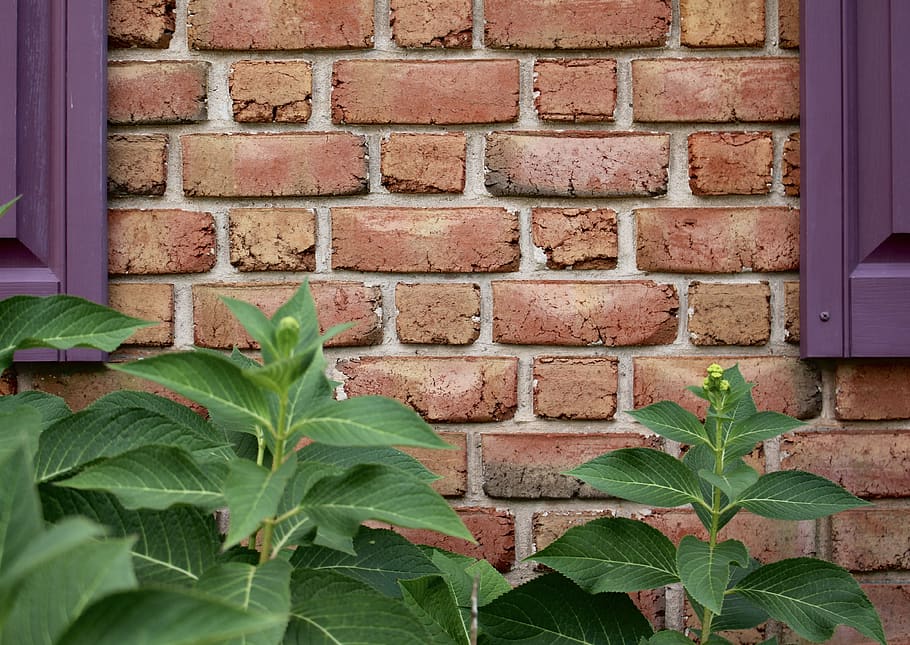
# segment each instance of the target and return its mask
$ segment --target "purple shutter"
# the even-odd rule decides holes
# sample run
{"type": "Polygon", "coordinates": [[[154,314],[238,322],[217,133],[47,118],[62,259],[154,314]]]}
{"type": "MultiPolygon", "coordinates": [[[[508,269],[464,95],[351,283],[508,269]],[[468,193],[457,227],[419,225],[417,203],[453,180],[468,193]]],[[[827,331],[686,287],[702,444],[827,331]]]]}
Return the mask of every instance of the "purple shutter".
{"type": "MultiPolygon", "coordinates": [[[[16,0],[0,0],[0,54],[0,111],[0,151],[16,150],[17,83],[17,60],[16,56],[17,40],[17,13],[16,0]]],[[[16,155],[4,154],[0,159],[0,206],[16,196],[16,155]]],[[[15,206],[0,221],[0,239],[15,237],[16,230],[15,206]]]]}

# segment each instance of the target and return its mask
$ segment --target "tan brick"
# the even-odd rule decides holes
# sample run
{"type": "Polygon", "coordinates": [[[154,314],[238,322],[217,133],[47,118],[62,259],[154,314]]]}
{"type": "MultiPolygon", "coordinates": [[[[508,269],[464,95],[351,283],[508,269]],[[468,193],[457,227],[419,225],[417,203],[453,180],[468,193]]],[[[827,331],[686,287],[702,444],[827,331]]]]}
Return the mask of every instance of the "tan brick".
{"type": "Polygon", "coordinates": [[[174,294],[173,285],[156,283],[125,283],[109,285],[109,306],[125,314],[146,320],[160,322],[156,325],[139,330],[123,344],[131,345],[169,346],[173,343],[174,325],[174,294]]]}
{"type": "Polygon", "coordinates": [[[213,219],[211,213],[176,210],[126,210],[111,209],[108,218],[109,252],[109,271],[112,275],[143,274],[196,273],[208,271],[214,266],[216,243],[213,219]]]}
{"type": "Polygon", "coordinates": [[[707,403],[686,390],[687,386],[701,384],[708,365],[716,361],[725,368],[737,364],[746,380],[756,384],[752,392],[758,410],[772,410],[803,419],[817,417],[821,411],[820,375],[816,368],[795,358],[778,356],[746,357],[705,355],[689,357],[635,357],[634,362],[634,407],[639,408],[664,400],[674,401],[703,418],[707,408],[707,403]]]}
{"type": "Polygon", "coordinates": [[[785,207],[742,207],[738,208],[671,208],[639,209],[635,211],[637,223],[637,263],[639,269],[647,271],[664,271],[678,273],[735,273],[743,271],[796,271],[799,265],[799,211],[785,207]]]}
{"type": "Polygon", "coordinates": [[[616,75],[616,61],[612,59],[538,59],[534,64],[535,81],[534,85],[536,109],[540,118],[547,121],[574,122],[578,123],[612,121],[615,107],[617,86],[616,75]]]}
{"type": "Polygon", "coordinates": [[[702,132],[691,134],[688,139],[689,169],[689,186],[695,195],[769,194],[772,176],[773,144],[771,131],[759,132],[702,132]]]}
{"type": "Polygon", "coordinates": [[[767,343],[770,337],[770,288],[768,282],[752,283],[705,283],[696,281],[690,284],[688,295],[689,311],[688,331],[691,342],[699,346],[726,345],[762,345],[767,343]]]}
{"type": "MultiPolygon", "coordinates": [[[[244,330],[220,299],[222,295],[254,304],[270,316],[293,295],[299,285],[284,283],[252,283],[240,285],[216,284],[193,284],[194,342],[201,347],[251,349],[259,346],[244,330]]],[[[327,346],[351,346],[376,344],[381,341],[381,293],[379,287],[370,287],[354,282],[310,282],[310,289],[316,304],[320,333],[338,324],[353,322],[354,326],[329,340],[327,346]]]]}
{"type": "Polygon", "coordinates": [[[268,209],[250,209],[232,209],[229,214],[230,220],[230,261],[239,271],[315,271],[315,249],[316,223],[315,212],[311,209],[282,208],[268,209]]]}
{"type": "Polygon", "coordinates": [[[722,47],[763,46],[765,36],[765,0],[680,0],[681,41],[683,45],[693,47],[722,47]]]}
{"type": "Polygon", "coordinates": [[[536,208],[532,210],[532,237],[534,245],[542,250],[546,257],[546,266],[551,269],[612,269],[616,267],[618,254],[618,243],[616,213],[610,209],[581,209],[536,208]]]}
{"type": "Polygon", "coordinates": [[[586,524],[593,520],[608,517],[614,517],[615,513],[610,509],[594,511],[543,511],[534,513],[532,520],[532,531],[533,543],[535,551],[541,551],[571,528],[586,524]]]}
{"type": "Polygon", "coordinates": [[[16,370],[13,368],[8,368],[0,373],[0,396],[5,396],[15,394],[18,392],[18,379],[16,370]]]}
{"type": "Polygon", "coordinates": [[[332,268],[389,272],[486,272],[509,271],[517,269],[520,257],[519,242],[519,222],[516,214],[500,208],[454,208],[344,207],[331,210],[333,243],[332,268]]]}
{"type": "Polygon", "coordinates": [[[207,116],[207,78],[209,63],[200,61],[116,61],[108,63],[108,121],[113,124],[140,124],[181,123],[205,120],[207,116]]]}
{"type": "Polygon", "coordinates": [[[472,60],[342,60],[335,63],[333,72],[332,119],[336,123],[391,124],[458,124],[510,122],[518,119],[519,65],[517,60],[472,60]]]}
{"type": "Polygon", "coordinates": [[[794,344],[799,344],[800,340],[800,287],[799,282],[792,281],[784,282],[785,302],[785,336],[786,342],[794,344]]]}
{"type": "Polygon", "coordinates": [[[583,3],[554,2],[550,0],[525,0],[519,3],[512,0],[485,0],[485,42],[488,47],[528,49],[593,49],[646,46],[660,46],[666,44],[671,22],[671,9],[669,0],[589,0],[583,3]]]}
{"type": "Polygon", "coordinates": [[[135,47],[165,49],[169,46],[175,27],[175,8],[176,0],[109,0],[108,11],[108,48],[120,48],[135,47]]]}
{"type": "Polygon", "coordinates": [[[390,5],[391,13],[390,18],[393,39],[398,46],[403,47],[433,48],[437,47],[454,48],[470,48],[472,44],[472,0],[391,0],[390,5]]]}
{"type": "Polygon", "coordinates": [[[464,191],[465,181],[466,140],[465,134],[456,132],[443,134],[399,133],[393,134],[383,141],[381,147],[381,165],[382,183],[393,193],[458,193],[464,191]]]}
{"type": "Polygon", "coordinates": [[[800,4],[799,0],[778,0],[778,7],[779,43],[782,48],[798,48],[800,43],[800,4]]]}
{"type": "Polygon", "coordinates": [[[669,161],[669,136],[664,134],[644,134],[625,132],[497,132],[487,136],[486,163],[487,168],[486,187],[494,195],[558,196],[563,197],[604,197],[628,195],[655,195],[665,193],[667,188],[667,169],[669,161]]]}
{"type": "Polygon", "coordinates": [[[836,416],[840,419],[873,420],[910,418],[910,360],[854,361],[839,362],[836,367],[836,416]]]}
{"type": "Polygon", "coordinates": [[[572,357],[543,356],[535,358],[533,365],[533,387],[534,413],[538,416],[548,418],[579,419],[612,419],[616,411],[618,360],[611,357],[572,357]]]}
{"type": "Polygon", "coordinates": [[[461,345],[473,343],[479,337],[480,321],[480,287],[476,284],[427,283],[414,284],[398,283],[396,287],[396,305],[398,310],[396,325],[399,340],[404,343],[436,343],[461,345]]]}
{"type": "Polygon", "coordinates": [[[831,517],[831,531],[832,561],[845,568],[856,571],[910,570],[910,551],[907,547],[910,542],[910,517],[906,508],[869,508],[841,512],[831,517]]]}
{"type": "Polygon", "coordinates": [[[421,461],[425,467],[441,478],[432,484],[434,489],[441,495],[453,497],[464,495],[467,490],[467,441],[466,434],[462,432],[443,432],[439,434],[443,440],[456,449],[446,450],[406,447],[402,447],[401,450],[421,461]]]}
{"type": "Polygon", "coordinates": [[[197,49],[259,50],[353,49],[372,47],[373,41],[373,1],[369,0],[248,0],[241,2],[230,0],[190,0],[188,7],[188,39],[191,47],[197,49]]]}
{"type": "MultiPolygon", "coordinates": [[[[882,621],[887,643],[891,645],[908,645],[910,641],[910,585],[878,582],[867,582],[860,586],[876,609],[882,621]]],[[[835,632],[834,636],[827,642],[831,645],[852,645],[867,644],[871,642],[867,637],[863,636],[851,628],[841,626],[835,632]]]]}
{"type": "Polygon", "coordinates": [[[509,357],[400,357],[381,356],[340,361],[336,368],[344,375],[344,391],[348,396],[375,395],[390,396],[408,404],[430,422],[478,422],[495,421],[510,418],[514,415],[517,403],[517,359],[509,357]]]}
{"type": "Polygon", "coordinates": [[[799,116],[799,61],[794,58],[663,59],[641,59],[632,61],[634,117],[636,121],[701,122],[755,121],[775,122],[796,120],[799,116]]]}
{"type": "Polygon", "coordinates": [[[270,61],[248,60],[235,62],[229,74],[229,83],[234,119],[239,122],[259,122],[304,123],[308,121],[311,112],[312,76],[311,62],[305,61],[270,61]]]}
{"type": "Polygon", "coordinates": [[[343,132],[296,132],[280,134],[194,134],[182,136],[183,158],[183,182],[185,195],[197,197],[312,196],[362,194],[368,189],[365,137],[343,132]]]}
{"type": "Polygon", "coordinates": [[[493,295],[493,339],[500,343],[586,346],[591,345],[653,345],[673,342],[677,336],[678,315],[678,298],[674,287],[644,280],[575,282],[567,281],[494,281],[492,285],[493,295]]]}
{"type": "Polygon", "coordinates": [[[127,135],[115,134],[108,137],[107,146],[108,152],[107,189],[109,195],[135,195],[160,196],[164,194],[166,188],[167,172],[168,134],[142,135],[127,135]]]}
{"type": "Polygon", "coordinates": [[[797,132],[790,135],[784,144],[783,153],[783,163],[782,180],[786,194],[792,196],[799,196],[800,192],[800,133],[797,132]]]}

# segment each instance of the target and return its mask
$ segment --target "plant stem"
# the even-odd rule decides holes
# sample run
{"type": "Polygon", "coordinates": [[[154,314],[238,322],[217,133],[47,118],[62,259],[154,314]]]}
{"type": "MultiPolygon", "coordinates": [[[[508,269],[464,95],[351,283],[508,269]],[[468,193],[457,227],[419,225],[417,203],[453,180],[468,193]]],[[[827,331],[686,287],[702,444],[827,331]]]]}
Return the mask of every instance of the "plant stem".
{"type": "MultiPolygon", "coordinates": [[[[723,409],[716,409],[714,452],[715,459],[714,472],[717,476],[722,476],[724,471],[724,460],[723,429],[721,420],[723,409]]],[[[720,489],[712,484],[713,493],[712,497],[711,520],[709,543],[712,550],[716,545],[720,527],[720,517],[723,511],[720,489]]],[[[704,618],[701,633],[701,642],[705,642],[711,633],[711,626],[714,614],[709,608],[704,607],[704,618]]]]}
{"type": "MultiPolygon", "coordinates": [[[[287,438],[287,415],[288,395],[286,391],[280,395],[279,406],[279,416],[275,436],[275,449],[272,457],[271,472],[275,473],[283,464],[287,438]]],[[[262,544],[259,560],[260,564],[267,562],[271,556],[274,526],[276,522],[274,517],[264,522],[262,533],[262,544]]]]}

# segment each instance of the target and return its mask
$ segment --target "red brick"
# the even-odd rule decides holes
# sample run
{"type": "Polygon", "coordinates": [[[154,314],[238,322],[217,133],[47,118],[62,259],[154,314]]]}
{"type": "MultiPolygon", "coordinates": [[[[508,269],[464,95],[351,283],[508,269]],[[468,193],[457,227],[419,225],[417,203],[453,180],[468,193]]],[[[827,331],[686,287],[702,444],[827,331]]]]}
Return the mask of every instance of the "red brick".
{"type": "Polygon", "coordinates": [[[634,117],[638,121],[690,121],[713,122],[740,121],[791,121],[799,118],[799,61],[794,58],[665,59],[632,60],[634,117]]]}
{"type": "Polygon", "coordinates": [[[472,0],[391,0],[390,5],[391,12],[390,19],[394,42],[401,47],[421,47],[470,48],[472,44],[472,0]]]}
{"type": "Polygon", "coordinates": [[[596,345],[653,345],[673,342],[677,336],[678,315],[678,298],[674,287],[645,280],[576,282],[564,281],[493,281],[493,337],[495,342],[517,344],[569,345],[575,346],[596,345]]]}
{"type": "MultiPolygon", "coordinates": [[[[251,349],[259,346],[244,330],[219,298],[225,296],[252,303],[270,316],[294,294],[299,284],[252,283],[240,285],[214,284],[198,284],[193,286],[194,324],[194,340],[197,345],[205,347],[251,349]]],[[[318,311],[320,333],[335,325],[353,321],[354,326],[328,341],[327,346],[371,345],[381,341],[381,295],[379,287],[370,287],[354,282],[316,282],[309,285],[318,311]]]]}
{"type": "Polygon", "coordinates": [[[382,183],[393,193],[458,193],[464,190],[465,180],[466,137],[464,133],[424,134],[419,133],[396,133],[383,140],[381,150],[381,165],[382,183]]]}
{"type": "Polygon", "coordinates": [[[315,212],[311,209],[282,208],[268,209],[231,209],[230,214],[230,263],[241,271],[315,271],[315,237],[316,233],[315,212]]]}
{"type": "Polygon", "coordinates": [[[681,41],[683,45],[693,47],[722,47],[763,46],[765,36],[765,11],[764,0],[680,0],[681,41]]]}
{"type": "Polygon", "coordinates": [[[109,252],[109,271],[112,275],[145,274],[196,273],[208,271],[214,266],[216,242],[213,219],[211,213],[176,210],[123,210],[111,209],[108,218],[109,252]]]}
{"type": "Polygon", "coordinates": [[[906,508],[872,508],[868,509],[844,511],[831,517],[831,529],[832,562],[853,571],[910,570],[910,551],[907,547],[910,542],[910,517],[906,508]]]}
{"type": "Polygon", "coordinates": [[[183,152],[183,182],[185,195],[196,197],[311,196],[360,194],[367,191],[367,163],[364,137],[343,132],[296,132],[280,134],[192,134],[181,137],[183,152]]]}
{"type": "Polygon", "coordinates": [[[343,388],[347,396],[374,395],[390,396],[408,404],[430,422],[480,422],[501,420],[513,417],[517,404],[517,359],[508,357],[396,357],[382,356],[341,361],[336,368],[345,376],[343,388]]]}
{"type": "Polygon", "coordinates": [[[743,271],[796,271],[799,265],[799,211],[785,207],[738,207],[734,208],[671,208],[639,209],[635,211],[637,223],[637,263],[640,270],[682,273],[735,273],[743,271]]]}
{"type": "Polygon", "coordinates": [[[5,396],[15,394],[18,392],[18,379],[16,371],[14,368],[8,368],[0,373],[0,396],[5,396]]]}
{"type": "Polygon", "coordinates": [[[108,47],[113,48],[138,47],[164,49],[168,47],[175,29],[175,8],[176,0],[110,0],[108,8],[108,47]]]}
{"type": "Polygon", "coordinates": [[[173,343],[174,325],[174,298],[173,285],[158,283],[125,283],[109,285],[109,306],[125,314],[146,320],[159,322],[160,324],[139,330],[123,344],[161,346],[168,346],[173,343]]]}
{"type": "Polygon", "coordinates": [[[799,344],[800,340],[800,287],[799,282],[790,281],[784,283],[785,297],[785,336],[786,342],[793,344],[799,344]]]}
{"type": "Polygon", "coordinates": [[[628,195],[655,195],[665,193],[667,188],[667,169],[669,161],[669,136],[664,134],[643,134],[627,132],[564,132],[543,131],[539,132],[497,132],[487,136],[486,164],[487,168],[486,187],[493,195],[559,196],[564,197],[604,197],[628,195]]]}
{"type": "Polygon", "coordinates": [[[574,478],[560,474],[613,450],[630,447],[654,447],[657,440],[633,433],[587,434],[566,433],[562,434],[552,433],[541,434],[531,433],[497,434],[482,434],[484,492],[488,495],[497,498],[601,498],[609,496],[574,478]]]}
{"type": "Polygon", "coordinates": [[[539,117],[544,120],[576,123],[612,121],[615,107],[617,86],[616,75],[616,61],[612,59],[538,59],[535,64],[535,104],[539,117]]]}
{"type": "Polygon", "coordinates": [[[821,410],[820,375],[815,368],[794,358],[778,356],[748,357],[720,356],[705,355],[693,357],[635,357],[634,362],[634,407],[639,408],[663,400],[672,400],[703,417],[707,407],[706,403],[684,388],[690,385],[697,385],[704,379],[706,367],[714,361],[726,368],[738,364],[745,379],[756,384],[752,392],[759,410],[773,410],[802,419],[818,416],[821,410]]]}
{"type": "MultiPolygon", "coordinates": [[[[910,645],[910,585],[870,582],[860,585],[880,615],[883,624],[886,640],[889,645],[910,645]]],[[[849,645],[868,644],[874,642],[852,629],[843,626],[838,628],[833,637],[827,642],[832,645],[849,645]]]]}
{"type": "Polygon", "coordinates": [[[228,77],[234,118],[237,122],[261,122],[304,123],[308,121],[311,112],[312,76],[311,62],[305,61],[269,61],[250,60],[235,62],[228,77]]]}
{"type": "Polygon", "coordinates": [[[512,0],[485,0],[485,42],[488,47],[530,49],[594,49],[645,46],[660,46],[666,43],[671,23],[671,9],[669,0],[588,0],[583,3],[554,2],[550,0],[526,0],[519,3],[512,0]]]}
{"type": "Polygon", "coordinates": [[[616,212],[610,209],[581,209],[536,208],[532,210],[532,237],[534,245],[542,250],[546,257],[546,266],[551,269],[612,269],[616,267],[618,254],[618,246],[616,212]]]}
{"type": "Polygon", "coordinates": [[[689,167],[689,186],[695,195],[766,194],[770,192],[773,155],[773,143],[770,131],[758,132],[701,132],[690,135],[688,139],[689,167]]]}
{"type": "Polygon", "coordinates": [[[363,271],[402,272],[487,272],[517,270],[520,257],[519,240],[519,222],[516,214],[500,208],[457,208],[343,207],[332,209],[333,256],[332,265],[334,269],[351,269],[363,271]]]}
{"type": "Polygon", "coordinates": [[[535,358],[533,365],[534,393],[534,411],[537,416],[548,418],[581,419],[611,419],[615,415],[618,365],[617,359],[610,357],[569,357],[543,356],[535,358]]]}
{"type": "Polygon", "coordinates": [[[161,196],[166,190],[168,138],[167,134],[141,135],[122,135],[118,134],[109,136],[107,142],[108,155],[107,188],[109,195],[134,195],[161,196]]]}
{"type": "Polygon", "coordinates": [[[206,100],[209,63],[198,61],[115,61],[108,64],[108,121],[113,124],[141,124],[180,123],[206,120],[207,115],[206,100]]]}
{"type": "Polygon", "coordinates": [[[799,0],[778,0],[778,7],[779,43],[782,48],[798,48],[800,43],[800,14],[799,10],[800,6],[799,0]]]}
{"type": "Polygon", "coordinates": [[[480,325],[480,289],[478,284],[423,283],[419,284],[398,283],[396,287],[396,306],[398,310],[396,325],[399,340],[404,343],[437,343],[463,345],[472,343],[478,338],[480,325]]]}
{"type": "Polygon", "coordinates": [[[373,0],[348,0],[341,2],[334,0],[246,0],[242,3],[231,0],[190,0],[188,7],[188,38],[190,46],[197,49],[260,50],[341,49],[371,48],[373,41],[373,0]]]}
{"type": "Polygon", "coordinates": [[[726,345],[762,345],[767,343],[770,337],[771,314],[770,309],[770,289],[767,282],[753,283],[704,283],[696,281],[690,284],[688,297],[689,313],[688,329],[691,342],[699,346],[726,345]]]}
{"type": "Polygon", "coordinates": [[[336,123],[391,124],[458,124],[508,122],[518,119],[519,65],[517,60],[472,60],[340,60],[334,64],[332,100],[332,119],[336,123]]]}
{"type": "Polygon", "coordinates": [[[782,180],[786,194],[792,196],[799,196],[800,192],[800,133],[797,132],[790,135],[784,145],[783,152],[783,172],[782,180]]]}
{"type": "Polygon", "coordinates": [[[421,461],[429,470],[442,478],[433,483],[434,489],[443,496],[460,496],[465,494],[467,490],[467,443],[466,434],[462,432],[442,432],[441,438],[456,449],[446,450],[405,447],[400,449],[421,461]]]}
{"type": "Polygon", "coordinates": [[[839,362],[836,367],[836,416],[840,419],[873,420],[910,418],[910,360],[896,360],[880,361],[859,361],[839,362]]]}

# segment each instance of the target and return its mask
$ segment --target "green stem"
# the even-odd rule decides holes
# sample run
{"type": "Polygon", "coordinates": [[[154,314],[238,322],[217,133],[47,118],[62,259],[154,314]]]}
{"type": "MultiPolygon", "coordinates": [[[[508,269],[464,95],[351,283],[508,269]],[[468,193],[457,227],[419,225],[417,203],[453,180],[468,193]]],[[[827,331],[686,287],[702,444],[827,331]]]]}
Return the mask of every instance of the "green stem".
{"type": "MultiPolygon", "coordinates": [[[[280,395],[278,422],[275,434],[275,449],[272,457],[271,472],[276,472],[284,462],[285,444],[287,440],[287,417],[288,395],[286,391],[280,395]]],[[[259,560],[260,564],[267,562],[271,556],[274,527],[276,522],[274,517],[264,522],[262,533],[262,544],[259,560]]]]}
{"type": "MultiPolygon", "coordinates": [[[[712,484],[713,493],[712,497],[711,520],[709,543],[712,550],[716,546],[720,527],[720,518],[723,512],[721,490],[712,484]]],[[[723,429],[721,419],[723,411],[722,407],[716,410],[714,452],[715,459],[714,474],[722,477],[724,470],[724,460],[723,429]]],[[[706,607],[704,611],[704,618],[701,633],[701,642],[705,642],[710,635],[714,613],[706,607]]]]}

